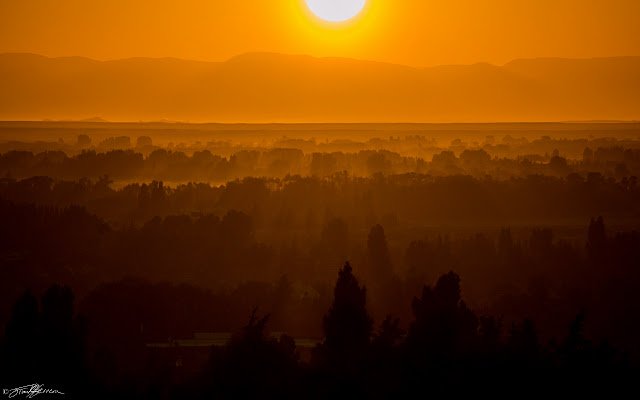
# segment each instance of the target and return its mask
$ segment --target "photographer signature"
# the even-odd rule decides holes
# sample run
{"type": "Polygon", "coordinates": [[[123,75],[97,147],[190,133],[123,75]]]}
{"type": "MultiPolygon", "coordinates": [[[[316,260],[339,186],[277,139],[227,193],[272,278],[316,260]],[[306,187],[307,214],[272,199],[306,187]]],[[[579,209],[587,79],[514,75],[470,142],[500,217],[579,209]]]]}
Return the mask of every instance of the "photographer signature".
{"type": "Polygon", "coordinates": [[[52,394],[63,395],[65,394],[55,389],[49,389],[40,384],[34,383],[36,384],[27,385],[10,389],[3,389],[3,395],[7,396],[8,398],[12,398],[21,395],[26,395],[27,398],[32,398],[40,394],[52,394]]]}

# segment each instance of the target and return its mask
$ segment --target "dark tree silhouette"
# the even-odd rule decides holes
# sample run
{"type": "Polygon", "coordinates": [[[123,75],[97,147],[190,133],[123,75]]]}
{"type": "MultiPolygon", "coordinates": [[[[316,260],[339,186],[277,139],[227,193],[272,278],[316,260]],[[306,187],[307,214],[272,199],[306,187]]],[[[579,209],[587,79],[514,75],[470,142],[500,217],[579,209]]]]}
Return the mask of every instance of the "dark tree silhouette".
{"type": "Polygon", "coordinates": [[[419,356],[453,360],[459,354],[471,348],[476,338],[477,333],[478,321],[474,313],[469,309],[461,298],[460,289],[460,278],[455,272],[449,272],[439,278],[434,288],[428,286],[424,287],[420,298],[414,298],[412,306],[415,319],[410,328],[408,338],[408,343],[411,349],[419,356]]]}
{"type": "Polygon", "coordinates": [[[40,318],[37,298],[31,292],[27,291],[18,299],[13,308],[11,317],[6,327],[2,349],[0,374],[5,382],[18,383],[23,379],[33,379],[37,376],[39,369],[39,349],[36,345],[40,338],[40,318]]]}
{"type": "Polygon", "coordinates": [[[357,367],[364,359],[368,350],[372,333],[373,322],[366,308],[366,288],[361,287],[357,279],[353,274],[351,265],[347,262],[341,270],[334,290],[334,300],[328,312],[325,316],[323,324],[325,337],[320,349],[321,355],[325,362],[340,369],[350,370],[357,367]]]}
{"type": "Polygon", "coordinates": [[[520,324],[514,323],[512,326],[507,345],[511,356],[516,360],[520,362],[532,362],[538,357],[539,349],[538,335],[534,323],[530,319],[526,319],[520,324]]]}
{"type": "Polygon", "coordinates": [[[294,340],[286,335],[282,335],[279,339],[271,338],[267,332],[266,327],[269,318],[269,314],[259,319],[255,308],[249,321],[242,330],[234,334],[227,346],[222,349],[214,348],[211,357],[209,374],[205,377],[208,387],[207,391],[215,398],[290,398],[294,397],[296,372],[298,360],[294,340]]]}
{"type": "Polygon", "coordinates": [[[42,307],[41,316],[41,340],[43,348],[41,353],[43,368],[51,382],[74,384],[82,381],[84,370],[84,333],[85,329],[83,319],[74,319],[74,296],[72,290],[67,286],[54,285],[47,290],[41,300],[42,307]]]}
{"type": "Polygon", "coordinates": [[[82,393],[87,383],[88,373],[84,356],[84,325],[81,319],[75,318],[73,308],[73,294],[70,288],[56,285],[49,288],[42,297],[40,310],[36,298],[28,291],[15,303],[11,319],[6,328],[2,352],[2,379],[15,384],[38,383],[56,384],[63,392],[73,388],[75,393],[82,393]]]}

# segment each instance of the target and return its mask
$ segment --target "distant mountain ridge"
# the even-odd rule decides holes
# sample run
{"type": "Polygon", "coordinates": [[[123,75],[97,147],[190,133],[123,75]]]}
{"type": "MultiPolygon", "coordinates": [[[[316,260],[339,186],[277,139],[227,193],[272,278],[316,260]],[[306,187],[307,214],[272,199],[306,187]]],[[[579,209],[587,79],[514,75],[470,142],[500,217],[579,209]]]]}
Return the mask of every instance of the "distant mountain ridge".
{"type": "Polygon", "coordinates": [[[40,119],[84,119],[98,117],[113,121],[174,120],[198,122],[435,122],[550,121],[587,120],[640,120],[640,57],[619,57],[584,59],[543,58],[514,60],[502,66],[486,64],[440,66],[420,68],[379,62],[268,53],[249,53],[221,62],[192,61],[170,58],[134,58],[110,61],[100,61],[79,57],[50,58],[32,54],[9,53],[0,55],[0,120],[40,119]]]}

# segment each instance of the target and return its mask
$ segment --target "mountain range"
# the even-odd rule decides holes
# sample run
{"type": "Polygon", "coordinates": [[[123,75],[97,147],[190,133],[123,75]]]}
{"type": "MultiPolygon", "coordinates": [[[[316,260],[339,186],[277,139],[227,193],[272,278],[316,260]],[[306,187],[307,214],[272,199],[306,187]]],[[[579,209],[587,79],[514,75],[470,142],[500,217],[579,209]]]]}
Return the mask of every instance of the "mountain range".
{"type": "Polygon", "coordinates": [[[238,56],[224,62],[205,62],[174,59],[135,58],[109,61],[100,61],[79,57],[52,58],[26,53],[0,53],[0,120],[83,119],[97,116],[112,121],[172,120],[196,122],[479,122],[502,121],[640,120],[640,57],[619,57],[584,59],[541,58],[516,60],[501,66],[486,64],[439,66],[421,68],[360,60],[265,53],[251,53],[238,56]]]}

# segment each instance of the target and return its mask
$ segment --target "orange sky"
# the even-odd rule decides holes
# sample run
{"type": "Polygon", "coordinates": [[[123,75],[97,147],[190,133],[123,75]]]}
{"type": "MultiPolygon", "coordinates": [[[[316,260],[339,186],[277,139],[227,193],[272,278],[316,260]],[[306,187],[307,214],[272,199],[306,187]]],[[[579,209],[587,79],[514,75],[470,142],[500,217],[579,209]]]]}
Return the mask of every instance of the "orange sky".
{"type": "Polygon", "coordinates": [[[348,57],[414,65],[426,65],[489,62],[499,64],[518,58],[543,57],[583,57],[629,55],[640,55],[640,0],[369,0],[369,8],[365,15],[347,26],[337,28],[327,26],[310,17],[301,0],[25,0],[17,1],[1,0],[0,5],[0,52],[30,52],[51,56],[84,56],[99,59],[135,57],[173,57],[203,60],[224,60],[241,53],[257,51],[348,57]]]}

